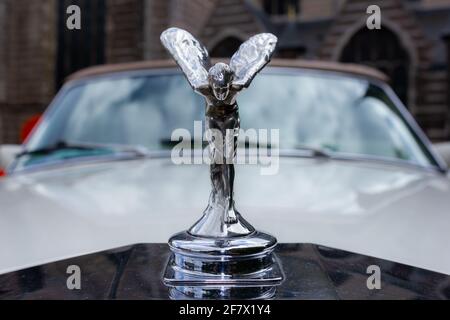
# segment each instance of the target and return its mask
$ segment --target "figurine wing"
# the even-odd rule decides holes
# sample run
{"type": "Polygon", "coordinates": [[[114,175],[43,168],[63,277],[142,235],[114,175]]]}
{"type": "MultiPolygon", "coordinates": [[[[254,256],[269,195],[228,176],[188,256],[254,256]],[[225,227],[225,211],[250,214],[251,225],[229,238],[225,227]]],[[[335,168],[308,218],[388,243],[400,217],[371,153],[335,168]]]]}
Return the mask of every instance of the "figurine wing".
{"type": "Polygon", "coordinates": [[[244,43],[241,46],[231,59],[230,66],[235,74],[235,80],[233,81],[233,85],[239,87],[248,87],[255,76],[265,65],[269,63],[275,49],[278,40],[275,35],[268,33],[263,33],[254,36],[244,43]]]}
{"type": "Polygon", "coordinates": [[[162,33],[161,37],[161,41],[164,46],[170,53],[183,71],[194,90],[198,90],[208,85],[208,71],[210,67],[210,62],[209,55],[205,47],[188,32],[182,29],[176,28],[170,28],[162,33]]]}

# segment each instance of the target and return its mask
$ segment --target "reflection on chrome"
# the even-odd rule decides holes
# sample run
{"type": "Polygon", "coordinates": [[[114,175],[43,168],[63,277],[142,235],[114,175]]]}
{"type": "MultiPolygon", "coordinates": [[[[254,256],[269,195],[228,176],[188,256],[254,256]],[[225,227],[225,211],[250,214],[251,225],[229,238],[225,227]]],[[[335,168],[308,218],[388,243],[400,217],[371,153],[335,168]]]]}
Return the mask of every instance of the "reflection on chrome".
{"type": "Polygon", "coordinates": [[[219,63],[211,67],[208,53],[203,45],[184,29],[170,28],[161,34],[161,41],[179,65],[194,90],[206,99],[206,125],[208,130],[218,130],[221,134],[220,140],[213,136],[208,137],[211,163],[210,174],[212,189],[208,206],[202,218],[188,231],[173,236],[168,242],[173,254],[166,270],[164,281],[170,288],[171,298],[270,298],[274,293],[274,287],[283,280],[281,269],[273,254],[277,241],[274,237],[257,231],[245,220],[235,208],[234,197],[234,183],[236,154],[240,125],[239,109],[236,100],[238,93],[249,86],[255,76],[269,61],[275,49],[277,38],[271,34],[259,34],[246,41],[231,59],[230,65],[219,63]]]}

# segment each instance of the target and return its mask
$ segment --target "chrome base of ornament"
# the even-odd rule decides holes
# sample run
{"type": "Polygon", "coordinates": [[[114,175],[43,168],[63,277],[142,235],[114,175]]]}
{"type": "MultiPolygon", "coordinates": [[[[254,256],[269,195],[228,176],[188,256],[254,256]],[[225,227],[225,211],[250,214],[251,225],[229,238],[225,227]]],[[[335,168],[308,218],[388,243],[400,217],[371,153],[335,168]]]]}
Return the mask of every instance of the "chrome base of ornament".
{"type": "Polygon", "coordinates": [[[256,231],[246,236],[230,238],[210,238],[195,236],[185,231],[172,237],[169,241],[169,245],[172,252],[164,277],[164,282],[170,289],[170,298],[175,299],[271,299],[276,291],[275,287],[283,282],[284,276],[280,264],[274,252],[277,241],[273,236],[256,231]]]}
{"type": "Polygon", "coordinates": [[[212,287],[188,286],[180,286],[178,287],[169,287],[169,298],[172,300],[269,300],[274,299],[276,292],[276,286],[250,287],[236,287],[232,286],[212,287]]]}

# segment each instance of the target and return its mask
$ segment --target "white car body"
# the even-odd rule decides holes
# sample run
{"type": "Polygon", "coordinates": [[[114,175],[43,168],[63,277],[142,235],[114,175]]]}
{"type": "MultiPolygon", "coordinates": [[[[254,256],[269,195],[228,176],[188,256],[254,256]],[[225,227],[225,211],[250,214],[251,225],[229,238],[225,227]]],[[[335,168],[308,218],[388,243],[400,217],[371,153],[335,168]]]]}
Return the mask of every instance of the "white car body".
{"type": "MultiPolygon", "coordinates": [[[[281,158],[279,174],[271,176],[261,176],[258,166],[238,166],[236,191],[238,208],[257,228],[276,235],[280,243],[312,243],[389,260],[450,275],[450,255],[446,254],[450,236],[450,180],[442,173],[415,168],[368,161],[281,158]]],[[[169,158],[87,163],[15,175],[0,182],[0,253],[0,274],[81,255],[138,243],[165,243],[171,235],[190,226],[203,212],[210,189],[207,168],[203,165],[181,166],[174,165],[169,158]]]]}

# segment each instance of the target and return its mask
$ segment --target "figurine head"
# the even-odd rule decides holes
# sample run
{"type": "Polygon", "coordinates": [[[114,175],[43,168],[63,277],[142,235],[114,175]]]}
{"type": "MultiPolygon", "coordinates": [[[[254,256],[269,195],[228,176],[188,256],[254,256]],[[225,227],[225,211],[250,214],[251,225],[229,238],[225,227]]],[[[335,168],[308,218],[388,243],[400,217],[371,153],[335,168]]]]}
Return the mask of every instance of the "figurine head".
{"type": "Polygon", "coordinates": [[[228,97],[230,90],[231,85],[234,77],[234,74],[229,65],[222,63],[218,63],[211,67],[208,73],[208,78],[210,86],[216,99],[220,101],[224,101],[228,97]]]}

